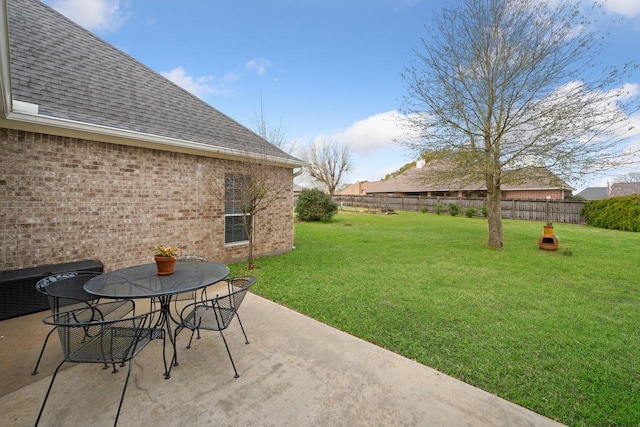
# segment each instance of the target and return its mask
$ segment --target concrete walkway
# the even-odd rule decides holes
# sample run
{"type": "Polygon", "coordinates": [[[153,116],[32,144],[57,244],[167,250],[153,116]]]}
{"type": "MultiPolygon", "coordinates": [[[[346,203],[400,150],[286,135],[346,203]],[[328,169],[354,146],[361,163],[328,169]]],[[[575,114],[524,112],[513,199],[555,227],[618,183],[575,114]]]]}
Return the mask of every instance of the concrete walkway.
{"type": "MultiPolygon", "coordinates": [[[[240,311],[251,344],[245,345],[236,320],[226,334],[240,377],[236,380],[219,333],[208,332],[188,350],[184,348],[189,337],[188,330],[179,336],[179,366],[174,368],[170,380],[163,379],[161,342],[153,342],[135,359],[119,425],[126,426],[332,426],[556,426],[560,424],[403,357],[337,330],[250,293],[240,311]]],[[[62,359],[57,335],[53,335],[39,375],[30,375],[40,347],[48,329],[40,320],[46,312],[0,322],[0,412],[3,426],[33,426],[55,366],[62,359]]],[[[41,426],[112,426],[126,373],[126,367],[115,374],[96,365],[69,364],[58,376],[41,421],[41,426]]]]}

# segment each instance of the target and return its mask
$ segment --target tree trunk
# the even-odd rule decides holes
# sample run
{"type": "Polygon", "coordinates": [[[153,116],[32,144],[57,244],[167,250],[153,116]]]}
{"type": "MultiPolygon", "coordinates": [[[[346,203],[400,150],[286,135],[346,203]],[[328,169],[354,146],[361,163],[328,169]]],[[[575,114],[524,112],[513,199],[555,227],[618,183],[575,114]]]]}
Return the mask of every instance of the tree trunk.
{"type": "Polygon", "coordinates": [[[253,243],[254,238],[253,234],[254,222],[255,208],[250,211],[252,215],[247,215],[248,212],[245,212],[243,219],[244,228],[248,238],[248,252],[247,267],[250,271],[254,269],[253,251],[253,243]],[[249,218],[249,221],[246,219],[249,218]]]}
{"type": "Polygon", "coordinates": [[[249,270],[253,270],[254,269],[253,252],[253,240],[251,237],[249,241],[248,256],[248,262],[247,267],[249,270]]]}
{"type": "Polygon", "coordinates": [[[494,188],[488,188],[487,195],[487,208],[488,230],[488,245],[499,248],[503,248],[503,230],[501,214],[501,190],[498,188],[492,187],[494,188]]]}

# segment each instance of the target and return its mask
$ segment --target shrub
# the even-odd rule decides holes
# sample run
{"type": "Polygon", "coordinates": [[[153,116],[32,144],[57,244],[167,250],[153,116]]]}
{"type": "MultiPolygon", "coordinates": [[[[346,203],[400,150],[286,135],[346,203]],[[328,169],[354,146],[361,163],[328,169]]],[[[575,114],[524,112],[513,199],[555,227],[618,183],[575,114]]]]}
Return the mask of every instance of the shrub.
{"type": "Polygon", "coordinates": [[[464,211],[466,217],[471,218],[475,215],[477,211],[475,208],[471,207],[468,208],[464,211]]]}
{"type": "Polygon", "coordinates": [[[488,215],[488,210],[485,204],[480,207],[480,212],[483,217],[486,218],[488,215]]]}
{"type": "Polygon", "coordinates": [[[459,208],[457,204],[453,203],[451,203],[448,205],[448,209],[451,216],[457,216],[459,212],[459,208]]]}
{"type": "Polygon", "coordinates": [[[300,193],[295,206],[295,212],[298,219],[304,221],[321,221],[331,219],[337,212],[338,208],[336,203],[330,197],[320,190],[316,189],[303,189],[300,193]]]}
{"type": "Polygon", "coordinates": [[[599,200],[589,201],[583,208],[581,213],[584,215],[587,225],[603,228],[637,232],[640,231],[640,195],[632,195],[628,196],[616,197],[599,200]]]}
{"type": "Polygon", "coordinates": [[[443,204],[441,203],[437,203],[435,206],[435,211],[437,215],[439,215],[443,212],[444,208],[443,204]]]}
{"type": "Polygon", "coordinates": [[[423,213],[427,213],[428,212],[428,208],[427,206],[423,206],[421,209],[422,214],[423,213]]]}

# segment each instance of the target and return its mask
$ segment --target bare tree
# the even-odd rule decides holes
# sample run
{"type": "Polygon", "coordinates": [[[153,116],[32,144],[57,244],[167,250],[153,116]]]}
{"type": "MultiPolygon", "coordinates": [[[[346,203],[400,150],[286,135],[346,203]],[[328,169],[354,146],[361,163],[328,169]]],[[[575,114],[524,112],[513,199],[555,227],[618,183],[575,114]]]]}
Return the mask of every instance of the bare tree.
{"type": "Polygon", "coordinates": [[[283,128],[282,121],[281,119],[277,126],[270,123],[267,119],[262,98],[260,98],[260,111],[254,110],[254,116],[250,120],[251,129],[256,133],[269,142],[280,149],[290,154],[294,152],[296,145],[295,141],[287,141],[286,128],[283,128]]]}
{"type": "MultiPolygon", "coordinates": [[[[257,134],[247,130],[246,134],[241,136],[246,148],[237,151],[250,154],[237,158],[219,159],[220,166],[215,177],[212,181],[213,189],[213,196],[217,198],[224,207],[225,232],[230,234],[233,242],[248,242],[247,265],[249,270],[254,268],[254,245],[258,229],[256,227],[257,222],[266,211],[277,209],[286,209],[287,196],[291,191],[291,175],[290,168],[282,165],[283,160],[290,163],[302,163],[298,159],[286,154],[278,147],[257,134]]],[[[284,134],[278,131],[278,135],[284,134]]]]}
{"type": "Polygon", "coordinates": [[[327,190],[329,194],[334,194],[340,184],[344,174],[352,170],[353,166],[351,153],[346,145],[342,145],[334,141],[318,140],[308,145],[300,157],[310,165],[306,169],[308,174],[318,183],[327,190]]]}
{"type": "Polygon", "coordinates": [[[295,147],[295,143],[287,143],[286,132],[281,122],[276,126],[272,125],[267,121],[263,103],[261,98],[260,111],[254,111],[254,117],[250,120],[252,129],[260,138],[246,137],[251,140],[254,145],[251,149],[247,146],[246,151],[255,154],[243,159],[239,168],[237,160],[221,160],[222,168],[225,172],[224,179],[220,178],[214,182],[216,197],[225,205],[225,222],[230,215],[232,224],[225,224],[225,231],[227,226],[234,227],[241,223],[244,234],[242,238],[248,242],[247,265],[248,269],[254,269],[254,250],[256,223],[263,213],[271,208],[285,197],[285,192],[292,191],[278,172],[279,168],[274,160],[274,156],[280,157],[283,152],[289,154],[295,147]]]}
{"type": "Polygon", "coordinates": [[[403,107],[409,128],[418,138],[401,142],[421,155],[430,152],[446,158],[451,170],[473,182],[479,179],[486,185],[488,216],[488,245],[503,247],[503,232],[501,216],[501,186],[523,176],[524,168],[546,169],[567,180],[580,180],[589,174],[605,171],[622,164],[629,159],[624,143],[627,115],[638,110],[638,98],[619,82],[634,65],[596,71],[595,62],[600,48],[598,35],[593,31],[589,19],[574,2],[548,2],[536,0],[466,0],[454,9],[444,9],[416,52],[415,62],[406,68],[403,76],[407,89],[403,107]]]}
{"type": "Polygon", "coordinates": [[[254,256],[255,228],[258,220],[264,212],[272,208],[277,202],[283,198],[286,189],[282,176],[277,173],[278,167],[263,161],[249,159],[243,162],[241,172],[237,172],[239,168],[230,160],[222,160],[224,170],[235,171],[231,173],[226,172],[223,179],[218,180],[215,184],[217,188],[215,192],[224,203],[225,209],[225,221],[227,221],[227,215],[231,215],[231,223],[225,225],[225,229],[241,224],[244,233],[243,238],[248,242],[247,255],[247,269],[254,269],[254,256]]]}
{"type": "Polygon", "coordinates": [[[629,172],[629,173],[622,175],[616,177],[615,182],[622,183],[633,183],[640,182],[640,172],[629,172]]]}

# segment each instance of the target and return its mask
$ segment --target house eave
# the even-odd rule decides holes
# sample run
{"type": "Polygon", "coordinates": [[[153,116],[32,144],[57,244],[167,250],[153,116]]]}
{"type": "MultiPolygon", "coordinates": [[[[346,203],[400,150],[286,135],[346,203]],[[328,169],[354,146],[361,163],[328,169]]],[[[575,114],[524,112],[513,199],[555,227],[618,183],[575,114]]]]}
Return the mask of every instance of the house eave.
{"type": "Polygon", "coordinates": [[[11,111],[4,118],[0,116],[0,126],[5,128],[95,141],[195,155],[241,161],[255,161],[293,169],[304,166],[306,163],[297,160],[265,155],[190,141],[109,127],[25,112],[11,111]]]}

